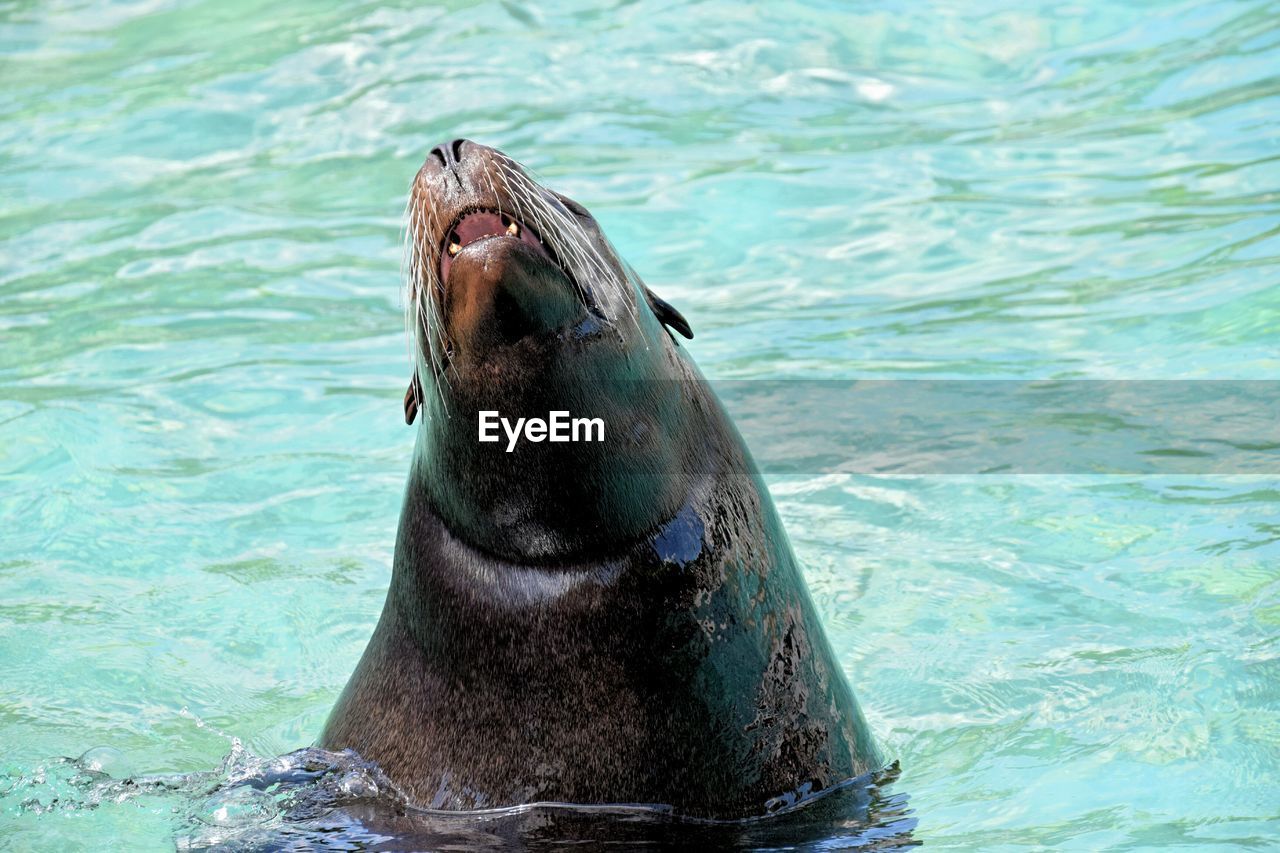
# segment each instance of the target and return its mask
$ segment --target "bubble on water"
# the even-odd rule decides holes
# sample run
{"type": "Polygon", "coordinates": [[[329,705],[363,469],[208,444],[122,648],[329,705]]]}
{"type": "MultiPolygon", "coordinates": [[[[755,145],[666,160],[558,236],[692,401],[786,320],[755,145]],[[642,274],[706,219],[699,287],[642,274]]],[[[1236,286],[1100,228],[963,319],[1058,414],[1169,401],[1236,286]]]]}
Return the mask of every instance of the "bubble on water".
{"type": "Polygon", "coordinates": [[[247,787],[235,787],[220,792],[208,798],[194,816],[198,820],[206,825],[228,828],[239,828],[257,825],[268,822],[280,812],[275,798],[266,792],[247,787]]]}
{"type": "Polygon", "coordinates": [[[118,779],[128,778],[136,774],[136,770],[125,754],[116,748],[105,746],[99,746],[87,750],[76,759],[74,763],[83,770],[118,779]]]}
{"type": "Polygon", "coordinates": [[[356,771],[345,774],[338,782],[336,788],[339,793],[348,797],[361,799],[368,798],[376,798],[381,792],[376,782],[367,772],[356,771]]]}

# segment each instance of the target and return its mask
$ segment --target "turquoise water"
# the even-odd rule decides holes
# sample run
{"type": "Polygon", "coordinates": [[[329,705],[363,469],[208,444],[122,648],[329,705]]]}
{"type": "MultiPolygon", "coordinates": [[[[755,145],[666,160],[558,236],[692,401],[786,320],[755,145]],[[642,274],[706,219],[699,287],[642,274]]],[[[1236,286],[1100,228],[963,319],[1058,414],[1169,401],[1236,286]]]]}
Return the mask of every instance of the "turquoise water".
{"type": "MultiPolygon", "coordinates": [[[[409,368],[399,290],[400,217],[409,180],[433,144],[460,134],[500,147],[591,208],[625,257],[697,330],[689,350],[713,379],[1273,379],[1280,365],[1280,8],[1274,3],[878,3],[707,3],[531,4],[512,1],[469,6],[204,3],[0,4],[0,846],[16,849],[169,849],[186,830],[185,801],[173,793],[85,802],[54,759],[102,747],[112,775],[217,771],[236,740],[263,758],[311,744],[366,642],[382,604],[413,433],[399,412],[409,368]]],[[[1220,474],[879,474],[839,467],[771,474],[770,485],[840,657],[885,751],[899,760],[918,840],[940,849],[1268,847],[1280,834],[1280,465],[1220,474]]]]}

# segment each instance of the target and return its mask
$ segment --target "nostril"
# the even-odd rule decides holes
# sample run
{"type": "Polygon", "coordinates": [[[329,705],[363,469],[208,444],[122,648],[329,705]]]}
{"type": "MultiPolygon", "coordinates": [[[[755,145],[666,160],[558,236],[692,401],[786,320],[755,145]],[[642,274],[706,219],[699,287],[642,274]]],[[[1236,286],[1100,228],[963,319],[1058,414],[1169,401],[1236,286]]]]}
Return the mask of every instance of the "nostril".
{"type": "Polygon", "coordinates": [[[431,150],[430,155],[436,157],[445,168],[454,168],[459,165],[463,154],[463,145],[468,141],[462,137],[446,143],[439,144],[431,150]]]}

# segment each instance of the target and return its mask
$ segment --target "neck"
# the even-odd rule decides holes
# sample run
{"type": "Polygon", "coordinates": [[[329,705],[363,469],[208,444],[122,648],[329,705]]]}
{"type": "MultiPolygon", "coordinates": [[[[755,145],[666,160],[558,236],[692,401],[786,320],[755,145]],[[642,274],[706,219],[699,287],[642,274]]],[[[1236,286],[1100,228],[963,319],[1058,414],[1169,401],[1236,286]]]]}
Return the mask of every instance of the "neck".
{"type": "Polygon", "coordinates": [[[581,365],[569,364],[561,371],[552,366],[518,382],[463,382],[432,399],[428,393],[428,414],[420,430],[409,486],[460,540],[482,552],[513,562],[544,565],[614,555],[675,514],[686,497],[680,484],[702,464],[696,449],[699,424],[674,416],[687,408],[679,398],[687,392],[684,381],[640,377],[618,371],[585,376],[581,365]],[[562,441],[550,441],[554,412],[565,413],[555,416],[562,441]],[[482,412],[487,434],[493,441],[480,441],[482,412]],[[580,425],[574,441],[573,421],[580,425]]]}

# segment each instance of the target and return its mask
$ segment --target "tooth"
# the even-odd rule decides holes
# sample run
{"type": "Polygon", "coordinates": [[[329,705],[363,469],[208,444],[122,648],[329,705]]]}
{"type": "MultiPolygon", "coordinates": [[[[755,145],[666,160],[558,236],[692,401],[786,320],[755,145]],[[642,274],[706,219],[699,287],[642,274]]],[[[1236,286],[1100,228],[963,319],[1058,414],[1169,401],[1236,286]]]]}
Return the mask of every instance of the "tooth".
{"type": "Polygon", "coordinates": [[[518,236],[519,232],[519,228],[518,224],[514,221],[512,221],[506,230],[506,234],[513,236],[518,236]]]}
{"type": "Polygon", "coordinates": [[[451,242],[448,247],[448,252],[450,256],[456,255],[460,251],[461,247],[459,243],[455,242],[451,242]]]}

